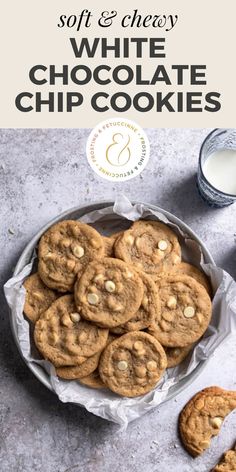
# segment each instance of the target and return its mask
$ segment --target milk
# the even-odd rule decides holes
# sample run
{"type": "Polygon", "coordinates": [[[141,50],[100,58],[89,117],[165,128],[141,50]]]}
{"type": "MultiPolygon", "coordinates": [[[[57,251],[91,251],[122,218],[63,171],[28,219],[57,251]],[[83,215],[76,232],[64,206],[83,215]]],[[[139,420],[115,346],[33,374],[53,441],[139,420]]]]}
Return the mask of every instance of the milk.
{"type": "Polygon", "coordinates": [[[236,196],[236,150],[224,149],[211,153],[206,160],[203,165],[203,173],[205,177],[211,185],[222,192],[236,196]]]}

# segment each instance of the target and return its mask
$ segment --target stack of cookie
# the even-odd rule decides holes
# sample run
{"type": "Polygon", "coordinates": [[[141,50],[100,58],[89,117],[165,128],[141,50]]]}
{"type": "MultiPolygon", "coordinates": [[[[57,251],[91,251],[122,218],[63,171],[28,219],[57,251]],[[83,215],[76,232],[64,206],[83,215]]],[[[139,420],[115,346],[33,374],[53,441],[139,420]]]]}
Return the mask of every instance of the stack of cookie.
{"type": "Polygon", "coordinates": [[[176,234],[165,224],[155,221],[140,220],[136,222],[127,230],[108,237],[101,236],[93,227],[77,221],[65,220],[51,227],[40,239],[38,254],[38,272],[30,276],[25,282],[26,296],[24,312],[30,321],[34,323],[34,337],[35,343],[42,356],[55,366],[57,375],[63,379],[75,379],[86,385],[96,388],[107,387],[117,394],[132,397],[144,394],[154,388],[164,373],[166,368],[175,366],[185,358],[196,341],[203,335],[210,321],[211,315],[211,289],[207,276],[193,266],[181,261],[181,248],[176,234]]]}

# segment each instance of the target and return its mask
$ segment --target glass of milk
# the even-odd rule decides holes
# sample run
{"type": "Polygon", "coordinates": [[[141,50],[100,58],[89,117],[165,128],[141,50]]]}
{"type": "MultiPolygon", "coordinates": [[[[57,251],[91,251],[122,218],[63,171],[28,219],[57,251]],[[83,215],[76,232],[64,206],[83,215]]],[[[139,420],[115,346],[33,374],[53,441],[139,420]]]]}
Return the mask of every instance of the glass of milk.
{"type": "Polygon", "coordinates": [[[197,182],[199,191],[202,197],[209,205],[217,207],[223,207],[231,204],[236,201],[236,129],[222,129],[218,128],[211,132],[206,138],[201,147],[199,159],[197,182]]]}

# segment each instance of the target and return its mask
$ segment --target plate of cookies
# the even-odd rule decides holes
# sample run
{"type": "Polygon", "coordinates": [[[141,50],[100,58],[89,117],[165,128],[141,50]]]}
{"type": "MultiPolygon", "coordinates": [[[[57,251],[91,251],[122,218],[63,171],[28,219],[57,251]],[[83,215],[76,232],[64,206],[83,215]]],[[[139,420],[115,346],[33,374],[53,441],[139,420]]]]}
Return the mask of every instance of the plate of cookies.
{"type": "Polygon", "coordinates": [[[229,275],[216,266],[205,245],[189,227],[173,215],[155,206],[136,202],[132,203],[123,195],[114,202],[103,202],[70,210],[49,223],[32,239],[19,259],[12,278],[5,285],[4,290],[10,308],[12,331],[19,350],[26,363],[41,382],[57,394],[61,401],[75,403],[100,416],[124,426],[142,414],[176,395],[199,374],[205,363],[225,337],[235,329],[235,284],[229,275]]]}

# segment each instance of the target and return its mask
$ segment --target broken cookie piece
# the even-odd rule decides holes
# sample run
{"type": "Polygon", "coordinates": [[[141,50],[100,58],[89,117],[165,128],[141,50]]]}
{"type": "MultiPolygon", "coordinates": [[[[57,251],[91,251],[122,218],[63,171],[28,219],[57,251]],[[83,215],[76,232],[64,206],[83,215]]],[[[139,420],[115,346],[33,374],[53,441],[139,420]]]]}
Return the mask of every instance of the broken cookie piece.
{"type": "Polygon", "coordinates": [[[228,391],[218,387],[214,386],[205,389],[196,394],[187,404],[182,411],[179,418],[179,429],[181,438],[184,446],[189,453],[194,457],[204,452],[210,445],[211,438],[219,433],[222,423],[227,415],[236,408],[236,391],[228,391]]]}

